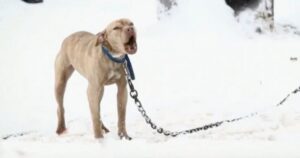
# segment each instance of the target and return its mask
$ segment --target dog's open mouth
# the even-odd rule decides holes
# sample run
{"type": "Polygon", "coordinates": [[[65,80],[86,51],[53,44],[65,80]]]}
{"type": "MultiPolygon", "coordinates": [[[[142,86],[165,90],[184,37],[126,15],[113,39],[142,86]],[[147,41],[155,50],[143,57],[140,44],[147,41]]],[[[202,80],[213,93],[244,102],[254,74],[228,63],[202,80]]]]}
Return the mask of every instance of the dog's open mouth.
{"type": "Polygon", "coordinates": [[[127,43],[124,44],[125,49],[127,53],[132,54],[136,53],[137,49],[136,39],[135,35],[132,35],[129,39],[127,43]]]}

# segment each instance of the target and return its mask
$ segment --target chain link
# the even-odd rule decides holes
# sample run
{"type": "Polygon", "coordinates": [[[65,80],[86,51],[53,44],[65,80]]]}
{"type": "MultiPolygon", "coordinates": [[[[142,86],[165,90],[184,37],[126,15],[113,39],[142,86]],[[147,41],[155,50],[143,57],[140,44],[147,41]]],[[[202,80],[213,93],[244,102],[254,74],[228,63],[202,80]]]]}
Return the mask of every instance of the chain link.
{"type": "MultiPolygon", "coordinates": [[[[258,115],[258,112],[250,113],[249,115],[241,116],[243,117],[238,117],[233,119],[220,121],[204,125],[199,127],[186,130],[178,131],[174,132],[164,129],[164,128],[157,125],[153,122],[147,114],[142,104],[138,98],[138,93],[136,89],[135,89],[131,79],[128,75],[128,74],[126,70],[126,65],[125,63],[124,67],[127,80],[130,90],[129,94],[134,101],[136,105],[138,110],[141,114],[147,124],[149,124],[152,129],[155,130],[156,130],[157,133],[162,134],[166,136],[170,136],[175,137],[181,135],[191,134],[197,132],[203,131],[214,128],[218,127],[225,123],[231,123],[235,122],[258,115]]],[[[297,88],[289,94],[284,99],[279,102],[276,106],[282,105],[290,96],[291,94],[295,94],[299,92],[300,92],[300,87],[298,88],[297,88]]]]}

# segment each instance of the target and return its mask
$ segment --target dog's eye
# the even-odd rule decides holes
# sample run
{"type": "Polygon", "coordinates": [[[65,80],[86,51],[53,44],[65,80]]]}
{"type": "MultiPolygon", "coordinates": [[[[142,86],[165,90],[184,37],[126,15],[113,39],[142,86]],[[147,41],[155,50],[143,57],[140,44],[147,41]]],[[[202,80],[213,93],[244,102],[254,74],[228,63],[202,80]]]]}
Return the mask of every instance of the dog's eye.
{"type": "Polygon", "coordinates": [[[118,30],[122,28],[118,26],[117,26],[112,29],[114,30],[118,30]]]}
{"type": "Polygon", "coordinates": [[[131,23],[128,24],[131,26],[135,25],[131,22],[131,23]]]}

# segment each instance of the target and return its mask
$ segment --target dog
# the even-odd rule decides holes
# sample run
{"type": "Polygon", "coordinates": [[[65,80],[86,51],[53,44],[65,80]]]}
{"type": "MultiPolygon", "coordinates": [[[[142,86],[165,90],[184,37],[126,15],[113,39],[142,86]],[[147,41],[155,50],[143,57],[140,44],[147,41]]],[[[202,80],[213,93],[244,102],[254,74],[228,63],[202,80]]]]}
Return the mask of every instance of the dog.
{"type": "Polygon", "coordinates": [[[104,86],[113,84],[117,84],[117,98],[118,120],[118,134],[120,138],[132,139],[130,138],[127,133],[125,121],[126,115],[127,93],[127,86],[126,73],[121,63],[117,63],[113,61],[104,54],[102,47],[105,47],[114,58],[121,58],[128,54],[135,54],[137,50],[136,33],[134,25],[129,19],[119,19],[110,23],[104,30],[96,35],[88,32],[83,31],[74,33],[64,39],[60,50],[55,61],[55,95],[58,106],[57,110],[58,122],[56,133],[60,135],[66,131],[63,100],[66,86],[68,80],[74,71],[75,70],[79,72],[82,76],[88,80],[88,84],[87,93],[90,111],[91,112],[94,134],[94,138],[103,138],[103,132],[109,132],[101,120],[100,111],[100,104],[104,91],[104,86]]]}

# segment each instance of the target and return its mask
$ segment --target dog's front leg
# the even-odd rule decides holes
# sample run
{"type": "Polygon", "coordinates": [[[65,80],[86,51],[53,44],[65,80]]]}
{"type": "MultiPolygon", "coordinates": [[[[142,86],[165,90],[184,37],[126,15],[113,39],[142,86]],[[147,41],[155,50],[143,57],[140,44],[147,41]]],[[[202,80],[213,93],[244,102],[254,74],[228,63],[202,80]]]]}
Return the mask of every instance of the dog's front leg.
{"type": "Polygon", "coordinates": [[[104,87],[102,86],[95,86],[91,84],[89,84],[87,92],[88,96],[89,103],[92,119],[94,131],[94,134],[95,138],[103,138],[102,123],[100,113],[100,103],[103,95],[104,89],[104,87]]]}
{"type": "Polygon", "coordinates": [[[124,137],[125,138],[129,140],[132,138],[128,136],[126,129],[126,121],[125,123],[126,118],[126,114],[127,96],[127,82],[125,78],[121,78],[117,83],[118,90],[117,94],[117,98],[118,114],[118,134],[121,139],[124,137]]]}

